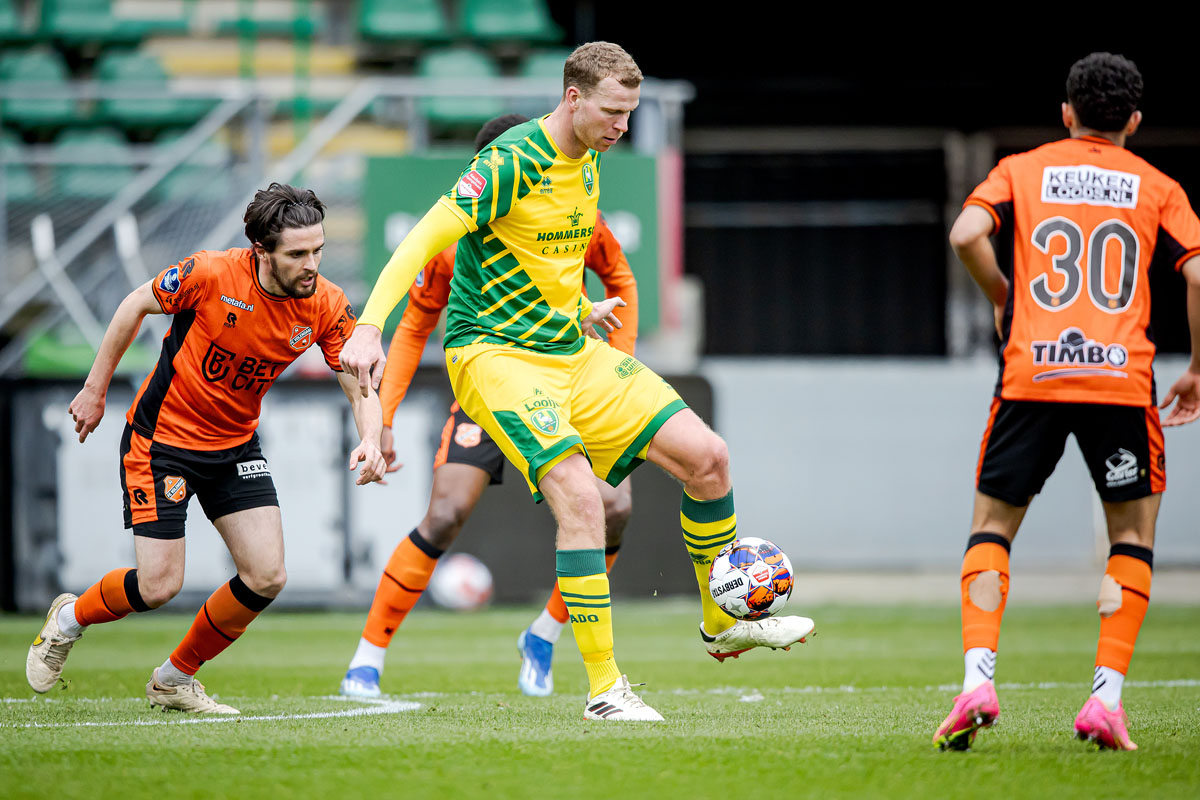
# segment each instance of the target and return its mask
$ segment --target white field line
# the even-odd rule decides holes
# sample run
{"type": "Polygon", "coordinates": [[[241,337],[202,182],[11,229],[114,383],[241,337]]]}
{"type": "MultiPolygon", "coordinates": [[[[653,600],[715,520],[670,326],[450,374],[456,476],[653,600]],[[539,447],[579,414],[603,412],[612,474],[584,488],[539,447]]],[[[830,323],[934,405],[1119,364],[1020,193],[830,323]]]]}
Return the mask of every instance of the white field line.
{"type": "MultiPolygon", "coordinates": [[[[805,694],[862,694],[900,692],[961,692],[961,683],[912,687],[882,686],[858,686],[848,685],[836,686],[770,687],[762,691],[756,687],[718,687],[706,689],[677,688],[668,693],[676,695],[735,695],[748,703],[759,699],[753,695],[764,693],[805,694]]],[[[996,684],[997,690],[1053,690],[1091,685],[1089,680],[1069,682],[1001,683],[996,684]]],[[[1189,688],[1200,687],[1200,679],[1175,679],[1154,681],[1126,681],[1123,686],[1133,688],[1189,688]]]]}
{"type": "MultiPolygon", "coordinates": [[[[315,712],[294,714],[250,715],[191,716],[180,719],[164,719],[103,722],[85,721],[87,722],[0,724],[0,727],[23,728],[77,728],[100,727],[130,727],[238,722],[347,718],[399,713],[419,709],[420,703],[395,699],[347,698],[336,696],[322,696],[315,699],[361,704],[341,711],[315,712]]],[[[64,702],[61,700],[41,700],[34,698],[4,698],[4,703],[43,702],[64,702]]],[[[130,698],[115,699],[103,698],[93,702],[125,702],[130,701],[147,702],[130,698]]],[[[89,701],[85,697],[70,702],[89,701]]]]}

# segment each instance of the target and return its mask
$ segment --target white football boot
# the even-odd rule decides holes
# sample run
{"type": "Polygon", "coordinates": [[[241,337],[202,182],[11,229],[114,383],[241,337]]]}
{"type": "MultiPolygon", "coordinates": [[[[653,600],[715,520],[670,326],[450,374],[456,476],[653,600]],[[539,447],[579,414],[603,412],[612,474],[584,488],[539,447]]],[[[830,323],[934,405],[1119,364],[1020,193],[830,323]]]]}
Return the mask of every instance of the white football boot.
{"type": "Polygon", "coordinates": [[[738,620],[728,629],[714,636],[708,635],[701,624],[700,634],[707,652],[719,661],[735,657],[755,647],[765,647],[788,650],[795,642],[804,643],[809,635],[814,634],[815,624],[810,618],[796,616],[786,616],[757,620],[738,620]]]}
{"type": "Polygon", "coordinates": [[[169,686],[159,683],[157,667],[146,687],[146,695],[152,706],[160,706],[164,710],[176,710],[192,713],[206,713],[236,715],[241,713],[238,709],[218,702],[206,694],[204,685],[194,678],[189,683],[177,686],[169,686]]]}
{"type": "Polygon", "coordinates": [[[45,693],[57,683],[62,673],[66,657],[73,645],[81,637],[69,638],[62,634],[58,624],[58,613],[64,604],[77,600],[76,594],[64,593],[56,597],[51,606],[43,626],[30,648],[27,656],[26,673],[28,683],[37,693],[45,693]]]}
{"type": "Polygon", "coordinates": [[[647,705],[633,692],[626,676],[622,675],[620,679],[608,690],[586,700],[584,718],[588,720],[629,721],[663,721],[663,717],[655,710],[647,705]]]}

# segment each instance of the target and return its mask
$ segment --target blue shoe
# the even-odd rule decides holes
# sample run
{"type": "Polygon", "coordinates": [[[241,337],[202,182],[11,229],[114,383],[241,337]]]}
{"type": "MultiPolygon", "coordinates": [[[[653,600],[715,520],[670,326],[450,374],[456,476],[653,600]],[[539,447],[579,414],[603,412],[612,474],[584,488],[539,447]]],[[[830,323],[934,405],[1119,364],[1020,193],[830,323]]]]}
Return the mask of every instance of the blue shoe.
{"type": "Polygon", "coordinates": [[[530,696],[550,696],[553,692],[552,662],[553,652],[553,644],[526,630],[521,633],[518,639],[518,647],[522,660],[518,681],[519,687],[524,694],[530,696]]]}
{"type": "Polygon", "coordinates": [[[362,666],[348,670],[340,686],[340,694],[349,697],[377,698],[382,694],[379,685],[380,674],[376,668],[368,666],[362,666]]]}

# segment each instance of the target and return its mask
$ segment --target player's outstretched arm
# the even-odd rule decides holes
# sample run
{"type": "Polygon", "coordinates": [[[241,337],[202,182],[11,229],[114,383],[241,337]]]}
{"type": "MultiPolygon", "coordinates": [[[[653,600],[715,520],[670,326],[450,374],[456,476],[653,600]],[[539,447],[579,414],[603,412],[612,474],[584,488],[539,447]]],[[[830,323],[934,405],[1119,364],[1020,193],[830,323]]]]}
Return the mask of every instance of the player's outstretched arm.
{"type": "Polygon", "coordinates": [[[1200,417],[1200,255],[1187,260],[1181,269],[1187,283],[1187,312],[1189,323],[1191,343],[1191,361],[1186,371],[1171,387],[1161,405],[1164,409],[1171,408],[1163,424],[1165,426],[1175,426],[1189,423],[1200,417]],[[1172,409],[1172,401],[1177,401],[1172,409]]]}
{"type": "Polygon", "coordinates": [[[994,249],[989,240],[994,224],[992,217],[986,210],[976,205],[968,205],[962,211],[952,227],[949,238],[952,247],[960,260],[995,308],[997,332],[1003,335],[1000,329],[1000,322],[1007,299],[1009,284],[998,264],[994,249]]]}
{"type": "Polygon", "coordinates": [[[363,466],[356,480],[356,485],[379,481],[388,469],[381,449],[380,440],[382,428],[382,411],[378,397],[372,389],[365,398],[360,394],[357,380],[345,373],[337,373],[339,384],[350,402],[357,429],[361,439],[360,444],[350,453],[349,468],[353,472],[361,462],[363,466]]]}
{"type": "Polygon", "coordinates": [[[360,394],[366,398],[369,387],[379,388],[386,360],[381,344],[381,333],[389,314],[404,296],[418,274],[431,258],[467,233],[467,229],[455,213],[440,203],[435,204],[402,241],[381,273],[352,334],[341,350],[340,359],[345,372],[357,378],[360,394]]]}
{"type": "Polygon", "coordinates": [[[89,434],[98,427],[103,416],[107,391],[116,368],[120,360],[136,336],[145,315],[163,313],[151,287],[151,282],[147,282],[126,296],[114,314],[104,335],[99,349],[83,388],[72,401],[68,410],[76,424],[75,430],[79,435],[79,442],[84,442],[89,434]]]}

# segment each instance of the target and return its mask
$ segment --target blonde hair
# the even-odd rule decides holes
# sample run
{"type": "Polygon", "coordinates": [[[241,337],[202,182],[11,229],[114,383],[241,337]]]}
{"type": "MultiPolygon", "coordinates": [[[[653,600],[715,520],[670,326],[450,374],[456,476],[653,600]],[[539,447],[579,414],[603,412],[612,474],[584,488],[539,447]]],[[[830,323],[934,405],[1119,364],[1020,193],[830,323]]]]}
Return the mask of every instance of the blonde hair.
{"type": "Polygon", "coordinates": [[[637,88],[643,80],[643,75],[633,58],[619,45],[609,42],[597,41],[578,46],[567,59],[564,66],[563,83],[564,92],[571,86],[575,86],[582,94],[587,95],[604,79],[611,76],[627,88],[637,88]]]}

